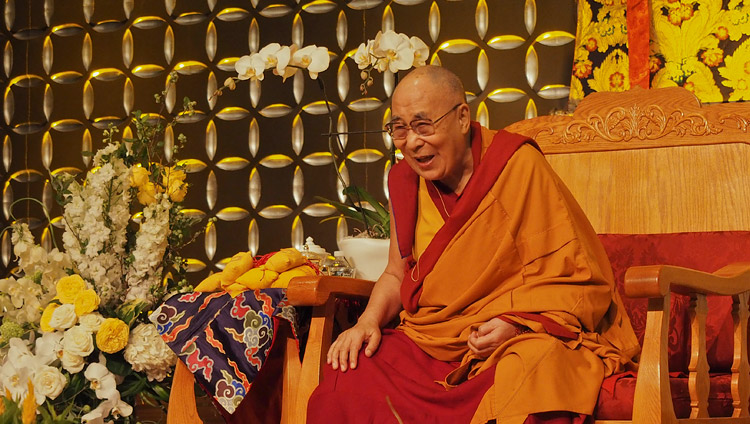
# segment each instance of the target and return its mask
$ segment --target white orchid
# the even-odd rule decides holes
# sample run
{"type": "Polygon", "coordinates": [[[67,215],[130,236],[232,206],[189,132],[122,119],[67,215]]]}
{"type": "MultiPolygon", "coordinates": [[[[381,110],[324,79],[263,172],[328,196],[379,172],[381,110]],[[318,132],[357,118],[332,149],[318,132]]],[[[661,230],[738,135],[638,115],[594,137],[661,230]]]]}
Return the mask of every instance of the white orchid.
{"type": "Polygon", "coordinates": [[[265,65],[265,69],[271,69],[276,67],[278,62],[277,54],[282,50],[282,46],[278,43],[271,43],[262,48],[258,53],[259,57],[263,61],[265,65]]]}
{"type": "Polygon", "coordinates": [[[429,48],[419,37],[413,36],[409,39],[410,45],[414,55],[412,66],[414,67],[418,67],[426,65],[426,61],[429,55],[429,48]]]}
{"type": "Polygon", "coordinates": [[[133,410],[132,406],[121,400],[118,392],[113,398],[104,400],[93,410],[81,417],[82,424],[105,424],[104,418],[111,415],[115,418],[123,417],[127,417],[131,415],[133,410]]]}
{"type": "Polygon", "coordinates": [[[31,368],[24,366],[16,366],[10,361],[6,361],[0,368],[0,385],[4,392],[9,392],[14,400],[18,401],[24,398],[28,389],[27,383],[33,376],[31,368]]]}
{"type": "Polygon", "coordinates": [[[377,69],[382,72],[388,70],[395,73],[401,70],[406,70],[411,68],[414,61],[414,53],[411,47],[409,37],[404,34],[399,34],[389,30],[384,33],[379,32],[375,39],[374,54],[378,57],[382,59],[377,62],[377,69]]]}
{"type": "Polygon", "coordinates": [[[61,358],[63,351],[63,343],[62,345],[63,335],[61,332],[46,332],[40,337],[35,340],[36,347],[35,348],[36,359],[40,364],[49,365],[61,358]]]}
{"type": "Polygon", "coordinates": [[[235,64],[235,69],[238,74],[238,79],[243,80],[263,80],[263,77],[265,69],[265,63],[258,53],[241,57],[235,64]]]}
{"type": "Polygon", "coordinates": [[[319,73],[327,69],[330,63],[330,58],[328,51],[325,47],[319,47],[314,45],[310,45],[302,48],[296,51],[293,56],[293,64],[301,68],[308,70],[311,79],[316,79],[319,73]]]}
{"type": "Polygon", "coordinates": [[[117,390],[115,377],[113,373],[109,371],[105,365],[101,363],[91,363],[86,369],[84,376],[90,381],[91,387],[95,392],[98,399],[112,399],[116,397],[119,399],[119,393],[117,390]]]}
{"type": "Polygon", "coordinates": [[[375,65],[379,59],[374,55],[374,50],[375,40],[368,40],[368,43],[361,43],[353,57],[355,62],[360,70],[362,70],[375,65]]]}

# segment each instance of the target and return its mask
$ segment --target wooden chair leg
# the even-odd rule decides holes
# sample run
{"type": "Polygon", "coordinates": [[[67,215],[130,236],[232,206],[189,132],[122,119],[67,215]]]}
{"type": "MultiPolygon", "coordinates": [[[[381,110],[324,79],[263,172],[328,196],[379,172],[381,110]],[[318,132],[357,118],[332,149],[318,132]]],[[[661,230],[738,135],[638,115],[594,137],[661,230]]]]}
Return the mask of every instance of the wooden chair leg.
{"type": "Polygon", "coordinates": [[[182,361],[178,360],[174,373],[168,408],[167,419],[167,424],[204,424],[198,414],[196,403],[194,388],[194,376],[182,361]]]}
{"type": "Polygon", "coordinates": [[[284,334],[284,339],[285,346],[283,372],[282,407],[281,416],[281,424],[290,424],[295,423],[294,417],[294,413],[297,406],[297,400],[302,366],[299,356],[299,349],[297,340],[293,336],[291,330],[287,329],[284,334]]]}
{"type": "Polygon", "coordinates": [[[324,305],[314,307],[306,348],[299,380],[297,396],[292,423],[297,424],[306,424],[306,418],[307,406],[312,393],[319,383],[328,349],[332,343],[333,323],[333,318],[335,310],[335,300],[332,296],[324,305]]]}

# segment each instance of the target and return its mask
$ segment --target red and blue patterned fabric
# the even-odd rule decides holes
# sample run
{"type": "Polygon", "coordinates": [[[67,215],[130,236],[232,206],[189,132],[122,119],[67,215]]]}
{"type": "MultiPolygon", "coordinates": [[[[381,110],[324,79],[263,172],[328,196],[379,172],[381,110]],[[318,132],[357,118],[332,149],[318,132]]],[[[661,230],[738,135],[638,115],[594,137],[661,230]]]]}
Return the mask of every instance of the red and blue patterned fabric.
{"type": "Polygon", "coordinates": [[[173,296],[155,310],[150,317],[164,340],[193,373],[197,382],[230,414],[235,411],[248,392],[254,379],[258,374],[272,347],[276,332],[283,319],[289,323],[296,339],[298,334],[297,316],[294,307],[288,304],[284,289],[264,289],[254,291],[248,290],[233,298],[227,292],[202,293],[196,292],[173,296]]]}

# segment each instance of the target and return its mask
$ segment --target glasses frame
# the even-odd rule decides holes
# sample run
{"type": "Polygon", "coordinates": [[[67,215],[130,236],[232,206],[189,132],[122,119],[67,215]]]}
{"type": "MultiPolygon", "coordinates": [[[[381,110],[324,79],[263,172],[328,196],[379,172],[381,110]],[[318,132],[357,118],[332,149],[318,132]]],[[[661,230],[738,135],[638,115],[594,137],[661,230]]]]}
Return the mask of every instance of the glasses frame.
{"type": "Polygon", "coordinates": [[[463,102],[457,104],[445,113],[439,117],[434,120],[428,119],[415,119],[406,124],[405,125],[407,131],[406,134],[403,138],[395,138],[393,132],[394,122],[390,122],[385,125],[385,129],[391,137],[395,140],[402,140],[406,139],[408,135],[408,131],[412,131],[416,134],[422,136],[429,136],[435,134],[435,125],[449,114],[454,111],[460,106],[464,104],[463,102]],[[420,123],[424,124],[428,123],[433,130],[431,134],[420,134],[413,128],[420,123]]]}

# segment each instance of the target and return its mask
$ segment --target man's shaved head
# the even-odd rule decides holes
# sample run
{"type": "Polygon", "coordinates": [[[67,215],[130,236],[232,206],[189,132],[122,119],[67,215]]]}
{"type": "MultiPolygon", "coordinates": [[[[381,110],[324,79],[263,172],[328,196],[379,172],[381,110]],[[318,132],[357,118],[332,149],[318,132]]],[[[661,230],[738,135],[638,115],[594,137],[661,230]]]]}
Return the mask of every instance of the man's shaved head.
{"type": "Polygon", "coordinates": [[[401,88],[418,86],[421,83],[427,82],[434,87],[440,87],[441,95],[445,97],[447,103],[466,103],[465,91],[462,83],[458,76],[449,70],[440,66],[428,65],[416,68],[406,75],[399,83],[394,94],[395,97],[401,88]]]}

